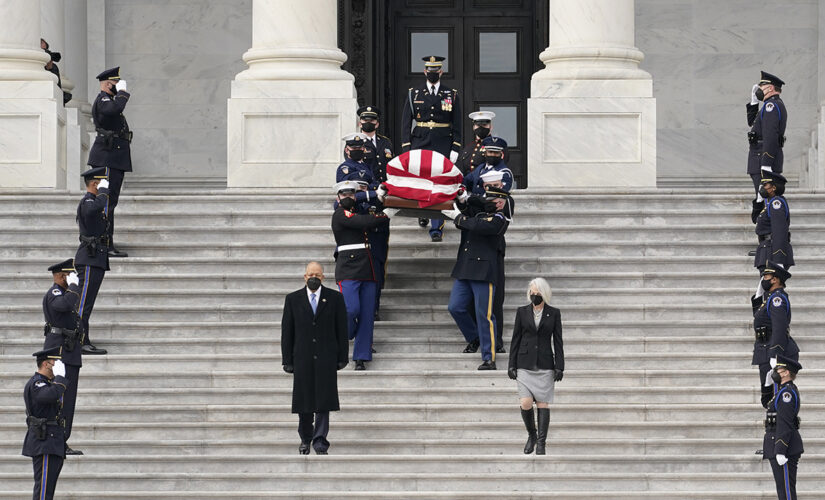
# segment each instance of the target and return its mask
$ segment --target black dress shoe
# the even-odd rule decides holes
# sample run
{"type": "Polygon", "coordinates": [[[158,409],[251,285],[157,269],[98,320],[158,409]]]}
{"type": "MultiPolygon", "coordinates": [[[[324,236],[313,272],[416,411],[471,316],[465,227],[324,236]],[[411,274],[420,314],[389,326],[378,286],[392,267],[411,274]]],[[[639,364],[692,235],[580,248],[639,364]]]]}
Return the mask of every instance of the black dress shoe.
{"type": "Polygon", "coordinates": [[[82,354],[102,355],[107,354],[107,349],[98,348],[91,344],[84,344],[81,349],[82,354]]]}
{"type": "Polygon", "coordinates": [[[478,370],[496,370],[496,365],[494,361],[489,360],[485,360],[480,366],[479,364],[478,370]]]}
{"type": "Polygon", "coordinates": [[[423,228],[428,226],[429,221],[428,219],[420,218],[419,218],[418,221],[419,226],[423,228]]]}
{"type": "Polygon", "coordinates": [[[108,251],[108,256],[117,258],[128,257],[128,253],[119,250],[113,247],[110,247],[108,251]]]}
{"type": "Polygon", "coordinates": [[[431,241],[434,242],[442,242],[442,235],[440,234],[434,234],[432,235],[431,236],[431,241]]]}
{"type": "Polygon", "coordinates": [[[65,451],[65,455],[84,455],[83,451],[73,449],[66,445],[65,451]]]}
{"type": "Polygon", "coordinates": [[[363,360],[356,360],[355,362],[355,366],[354,370],[358,371],[362,371],[365,370],[365,365],[363,360]]]}
{"type": "Polygon", "coordinates": [[[463,353],[476,353],[478,350],[480,343],[478,339],[472,341],[467,345],[463,351],[463,353]]]}
{"type": "Polygon", "coordinates": [[[325,450],[321,450],[317,449],[315,451],[317,456],[318,455],[328,455],[328,452],[325,450]]]}
{"type": "Polygon", "coordinates": [[[498,354],[502,354],[506,353],[506,351],[503,345],[497,345],[496,348],[495,352],[498,354]]]}
{"type": "Polygon", "coordinates": [[[306,455],[310,454],[310,443],[304,443],[302,442],[299,447],[299,454],[306,455]]]}

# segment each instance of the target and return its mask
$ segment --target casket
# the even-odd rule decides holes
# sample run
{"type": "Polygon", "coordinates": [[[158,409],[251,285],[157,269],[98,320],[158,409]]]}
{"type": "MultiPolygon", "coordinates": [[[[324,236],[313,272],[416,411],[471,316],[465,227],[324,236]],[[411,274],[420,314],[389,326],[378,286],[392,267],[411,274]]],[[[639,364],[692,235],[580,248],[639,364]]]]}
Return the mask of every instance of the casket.
{"type": "Polygon", "coordinates": [[[440,153],[428,150],[411,150],[392,159],[387,165],[387,180],[385,184],[389,193],[384,203],[386,207],[401,209],[396,215],[419,218],[445,218],[440,210],[453,210],[453,201],[462,183],[463,176],[456,166],[440,153]]]}

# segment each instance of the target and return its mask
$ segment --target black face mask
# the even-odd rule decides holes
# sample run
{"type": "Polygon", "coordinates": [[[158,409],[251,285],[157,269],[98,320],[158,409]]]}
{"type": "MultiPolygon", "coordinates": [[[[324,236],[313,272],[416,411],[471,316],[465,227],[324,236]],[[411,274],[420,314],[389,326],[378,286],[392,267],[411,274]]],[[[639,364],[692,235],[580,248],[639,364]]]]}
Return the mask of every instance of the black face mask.
{"type": "Polygon", "coordinates": [[[755,97],[756,97],[758,101],[763,101],[765,96],[764,93],[764,91],[760,88],[758,88],[755,92],[755,97]]]}
{"type": "Polygon", "coordinates": [[[346,210],[351,210],[356,206],[356,202],[354,199],[346,197],[340,200],[339,201],[339,205],[345,209],[346,210]]]}
{"type": "Polygon", "coordinates": [[[764,198],[770,198],[770,195],[764,185],[761,185],[759,189],[759,194],[764,198]]]}
{"type": "Polygon", "coordinates": [[[533,305],[537,306],[541,304],[543,300],[543,298],[541,295],[531,294],[530,299],[533,305]]]}
{"type": "Polygon", "coordinates": [[[321,281],[319,278],[315,277],[311,277],[307,279],[306,284],[310,291],[316,291],[321,285],[321,281]]]}
{"type": "Polygon", "coordinates": [[[761,287],[766,291],[770,290],[770,289],[772,286],[772,281],[770,280],[762,280],[761,283],[761,287]]]}
{"type": "Polygon", "coordinates": [[[486,156],[486,163],[492,166],[495,166],[499,164],[501,160],[501,157],[495,156],[486,156]]]}
{"type": "Polygon", "coordinates": [[[496,203],[493,201],[485,201],[484,204],[484,211],[488,213],[495,213],[497,210],[496,203]]]}
{"type": "Polygon", "coordinates": [[[485,127],[480,127],[474,130],[474,134],[477,138],[482,139],[486,138],[490,133],[490,129],[485,127]]]}
{"type": "Polygon", "coordinates": [[[366,123],[362,123],[361,126],[362,131],[369,133],[374,132],[377,127],[377,123],[367,122],[366,123]]]}
{"type": "Polygon", "coordinates": [[[782,378],[780,374],[774,370],[774,371],[771,372],[771,378],[775,383],[780,384],[781,382],[781,378],[782,378]]]}
{"type": "Polygon", "coordinates": [[[438,72],[436,72],[428,71],[426,75],[428,81],[433,84],[437,83],[440,79],[440,76],[438,72]]]}
{"type": "Polygon", "coordinates": [[[363,160],[365,153],[363,150],[351,150],[349,153],[350,160],[351,159],[355,161],[359,161],[363,160]]]}

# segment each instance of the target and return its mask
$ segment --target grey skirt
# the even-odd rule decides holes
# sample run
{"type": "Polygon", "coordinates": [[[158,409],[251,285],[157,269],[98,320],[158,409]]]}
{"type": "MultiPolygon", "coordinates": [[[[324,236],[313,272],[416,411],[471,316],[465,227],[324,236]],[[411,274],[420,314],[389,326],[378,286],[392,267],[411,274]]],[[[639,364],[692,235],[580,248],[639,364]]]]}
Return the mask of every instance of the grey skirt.
{"type": "Polygon", "coordinates": [[[537,402],[548,403],[552,403],[554,399],[554,387],[555,383],[553,370],[532,370],[518,369],[517,374],[518,392],[519,398],[532,398],[537,402]]]}

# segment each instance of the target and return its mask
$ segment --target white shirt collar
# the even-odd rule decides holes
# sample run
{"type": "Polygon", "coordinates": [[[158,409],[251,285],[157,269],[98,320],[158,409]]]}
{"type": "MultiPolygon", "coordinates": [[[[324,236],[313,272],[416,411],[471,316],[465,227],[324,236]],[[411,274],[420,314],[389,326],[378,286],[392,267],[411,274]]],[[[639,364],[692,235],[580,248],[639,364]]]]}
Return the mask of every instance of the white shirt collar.
{"type": "Polygon", "coordinates": [[[435,91],[436,95],[439,91],[440,87],[440,79],[437,83],[433,84],[432,84],[428,81],[427,83],[427,87],[428,93],[433,86],[435,87],[435,91]]]}
{"type": "Polygon", "coordinates": [[[307,297],[311,304],[311,295],[314,293],[316,297],[316,305],[319,301],[321,292],[323,285],[317,289],[317,290],[313,292],[307,287],[305,287],[307,293],[307,297]]]}

